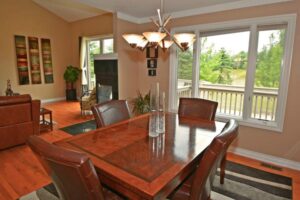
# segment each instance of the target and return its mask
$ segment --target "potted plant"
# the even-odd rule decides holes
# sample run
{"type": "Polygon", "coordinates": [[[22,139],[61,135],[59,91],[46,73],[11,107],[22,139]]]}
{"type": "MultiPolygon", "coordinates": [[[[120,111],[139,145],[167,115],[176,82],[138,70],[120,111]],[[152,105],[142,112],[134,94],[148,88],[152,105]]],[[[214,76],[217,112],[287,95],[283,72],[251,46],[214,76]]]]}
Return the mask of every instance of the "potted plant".
{"type": "Polygon", "coordinates": [[[71,65],[68,65],[63,75],[66,82],[66,99],[69,100],[77,100],[76,89],[74,85],[74,83],[78,80],[81,70],[78,68],[71,65]]]}
{"type": "Polygon", "coordinates": [[[150,112],[150,92],[143,96],[139,90],[137,93],[138,96],[134,99],[133,99],[132,103],[133,107],[133,113],[136,115],[140,115],[145,113],[150,112]]]}

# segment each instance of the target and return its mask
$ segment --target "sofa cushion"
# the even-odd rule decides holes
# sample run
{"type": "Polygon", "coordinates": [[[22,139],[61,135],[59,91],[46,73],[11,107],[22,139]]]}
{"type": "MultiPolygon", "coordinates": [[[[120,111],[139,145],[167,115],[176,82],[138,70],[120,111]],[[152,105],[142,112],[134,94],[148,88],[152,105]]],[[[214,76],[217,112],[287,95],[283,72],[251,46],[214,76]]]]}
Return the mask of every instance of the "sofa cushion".
{"type": "Polygon", "coordinates": [[[17,104],[4,106],[0,106],[0,114],[1,112],[0,119],[0,127],[16,124],[21,123],[32,121],[31,104],[32,103],[20,103],[22,104],[17,104]]]}
{"type": "Polygon", "coordinates": [[[29,121],[31,122],[27,122],[4,127],[0,127],[0,131],[1,135],[0,145],[1,149],[4,149],[13,146],[21,144],[23,144],[29,136],[33,134],[33,121],[29,121]]]}

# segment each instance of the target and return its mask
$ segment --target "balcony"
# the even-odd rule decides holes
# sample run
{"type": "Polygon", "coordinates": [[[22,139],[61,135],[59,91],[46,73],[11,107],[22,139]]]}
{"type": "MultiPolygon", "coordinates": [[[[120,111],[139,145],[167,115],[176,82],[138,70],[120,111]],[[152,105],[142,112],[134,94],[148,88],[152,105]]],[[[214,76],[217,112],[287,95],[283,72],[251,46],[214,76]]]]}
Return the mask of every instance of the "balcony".
{"type": "MultiPolygon", "coordinates": [[[[235,86],[212,84],[204,84],[202,82],[198,89],[198,93],[200,98],[216,101],[219,103],[217,113],[225,115],[238,116],[242,117],[243,110],[244,94],[244,87],[240,86],[235,86]]],[[[276,114],[276,110],[278,94],[278,88],[254,88],[254,92],[252,97],[252,101],[251,118],[269,121],[275,121],[276,114]]],[[[177,97],[191,97],[192,88],[190,80],[184,80],[180,79],[179,83],[177,90],[177,97]]]]}

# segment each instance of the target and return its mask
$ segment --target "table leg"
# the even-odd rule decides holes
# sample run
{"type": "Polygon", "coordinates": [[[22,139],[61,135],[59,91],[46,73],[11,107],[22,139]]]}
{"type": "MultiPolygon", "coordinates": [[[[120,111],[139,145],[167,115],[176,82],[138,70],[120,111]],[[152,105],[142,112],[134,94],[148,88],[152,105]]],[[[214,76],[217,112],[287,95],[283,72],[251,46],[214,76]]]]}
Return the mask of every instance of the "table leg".
{"type": "Polygon", "coordinates": [[[53,125],[52,116],[52,112],[50,112],[50,123],[51,131],[53,131],[53,125]]]}

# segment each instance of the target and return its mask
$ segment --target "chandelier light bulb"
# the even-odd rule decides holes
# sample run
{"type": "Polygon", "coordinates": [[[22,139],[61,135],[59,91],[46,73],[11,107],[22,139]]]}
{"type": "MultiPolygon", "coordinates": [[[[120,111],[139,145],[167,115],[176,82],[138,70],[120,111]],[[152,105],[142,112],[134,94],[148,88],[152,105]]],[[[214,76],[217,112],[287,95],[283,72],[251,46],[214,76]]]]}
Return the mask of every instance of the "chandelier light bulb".
{"type": "Polygon", "coordinates": [[[173,41],[171,40],[163,40],[159,42],[159,46],[164,50],[168,49],[173,43],[173,41]]]}
{"type": "Polygon", "coordinates": [[[151,47],[157,46],[157,45],[162,39],[166,37],[166,33],[156,32],[144,32],[143,34],[147,40],[148,40],[151,47]]]}
{"type": "Polygon", "coordinates": [[[144,49],[148,43],[149,42],[145,39],[143,39],[137,44],[137,48],[141,50],[145,50],[144,49]]]}
{"type": "Polygon", "coordinates": [[[174,34],[174,37],[179,45],[180,45],[183,50],[187,50],[191,44],[195,41],[195,34],[189,33],[180,33],[178,34],[174,34]]]}
{"type": "Polygon", "coordinates": [[[134,34],[124,34],[123,37],[129,44],[130,46],[134,48],[138,46],[137,45],[143,41],[143,37],[142,35],[134,34]]]}

